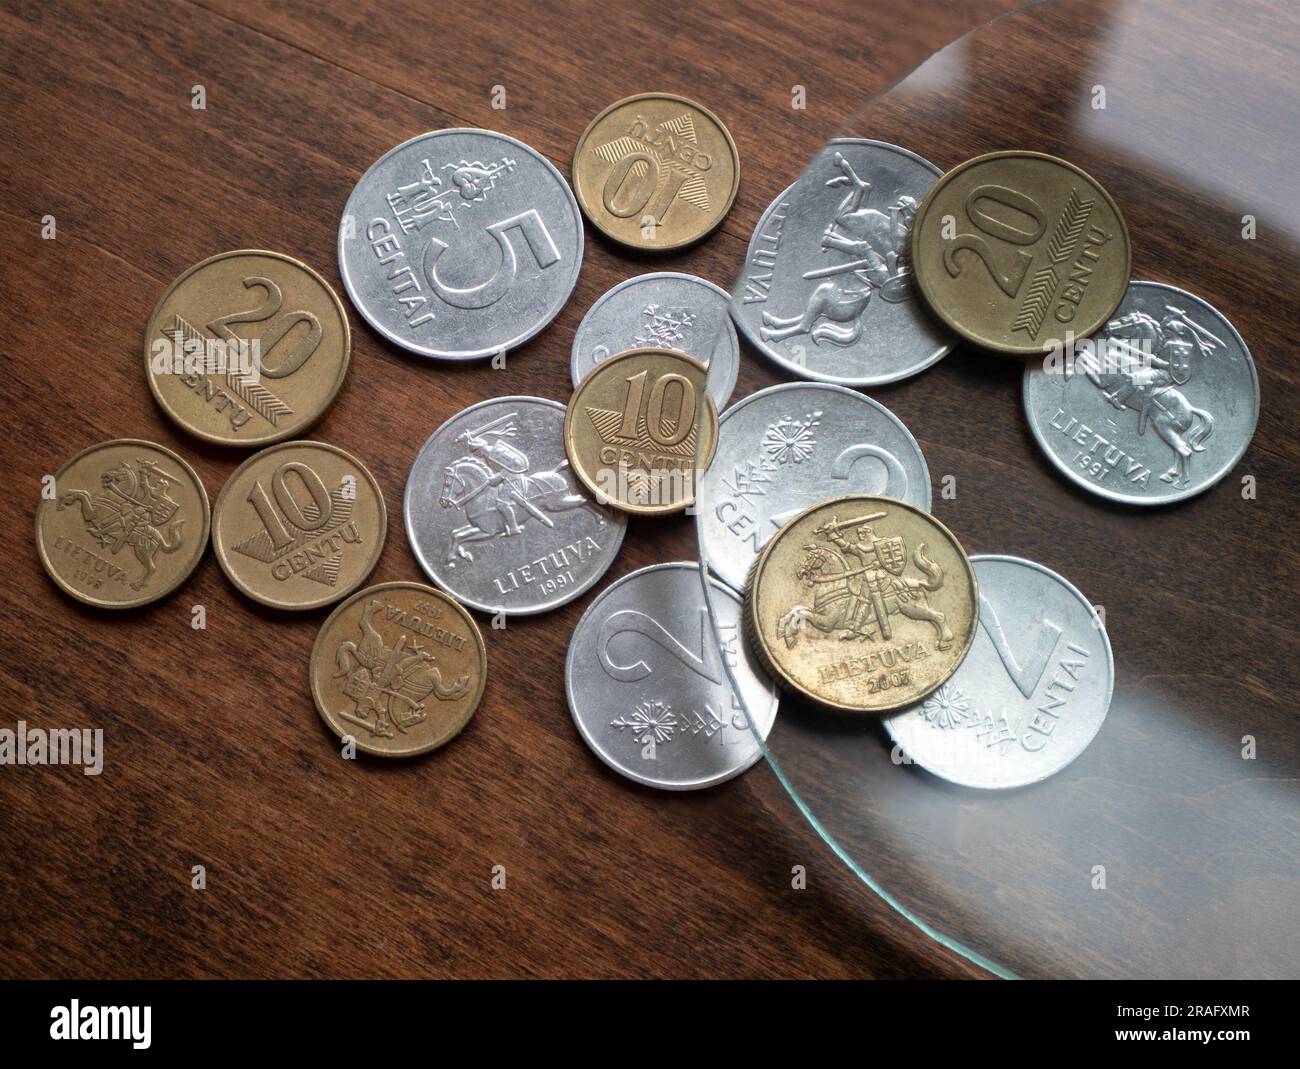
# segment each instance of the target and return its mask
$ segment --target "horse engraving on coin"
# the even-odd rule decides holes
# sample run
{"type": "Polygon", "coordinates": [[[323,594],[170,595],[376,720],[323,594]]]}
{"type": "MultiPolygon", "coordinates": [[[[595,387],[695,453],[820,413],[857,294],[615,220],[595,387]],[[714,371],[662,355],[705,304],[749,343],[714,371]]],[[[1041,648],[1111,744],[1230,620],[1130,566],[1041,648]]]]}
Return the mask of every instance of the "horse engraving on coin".
{"type": "Polygon", "coordinates": [[[908,250],[911,225],[919,202],[913,197],[901,194],[888,205],[887,213],[866,205],[873,184],[861,178],[843,154],[837,152],[833,160],[842,173],[825,181],[826,187],[850,186],[824,233],[820,245],[823,253],[835,253],[847,259],[802,273],[805,280],[825,279],[813,290],[801,314],[783,317],[764,310],[760,335],[765,341],[781,341],[807,333],[818,346],[824,342],[846,347],[860,340],[864,317],[874,294],[893,304],[912,299],[908,250]]]}
{"type": "Polygon", "coordinates": [[[467,523],[452,529],[447,560],[453,566],[457,556],[468,562],[475,559],[465,543],[522,535],[529,519],[553,529],[556,524],[549,514],[589,506],[589,500],[574,492],[562,472],[568,465],[567,458],[553,469],[531,472],[528,454],[508,440],[517,437],[519,430],[517,413],[510,412],[480,426],[460,433],[455,440],[466,452],[444,468],[444,482],[438,505],[463,511],[467,523]]]}
{"type": "Polygon", "coordinates": [[[789,648],[794,648],[807,624],[843,640],[890,641],[894,636],[890,617],[897,615],[930,623],[935,629],[937,650],[948,650],[954,639],[945,614],[928,603],[927,594],[941,589],[944,583],[943,569],[925,555],[925,543],[918,543],[910,562],[925,575],[920,579],[904,574],[908,564],[906,539],[899,535],[878,538],[869,523],[885,518],[886,513],[874,512],[841,521],[836,515],[814,531],[824,542],[808,544],[795,576],[814,592],[813,605],[796,604],[780,617],[776,627],[789,648]]]}
{"type": "Polygon", "coordinates": [[[130,584],[133,590],[142,591],[157,569],[159,553],[172,554],[181,547],[184,518],[178,515],[181,506],[168,494],[171,484],[182,477],[164,471],[154,460],[138,459],[133,462],[124,461],[104,471],[101,476],[102,493],[93,496],[85,490],[78,489],[59,494],[57,510],[78,506],[87,532],[99,547],[115,555],[128,545],[143,570],[139,578],[130,584]]]}

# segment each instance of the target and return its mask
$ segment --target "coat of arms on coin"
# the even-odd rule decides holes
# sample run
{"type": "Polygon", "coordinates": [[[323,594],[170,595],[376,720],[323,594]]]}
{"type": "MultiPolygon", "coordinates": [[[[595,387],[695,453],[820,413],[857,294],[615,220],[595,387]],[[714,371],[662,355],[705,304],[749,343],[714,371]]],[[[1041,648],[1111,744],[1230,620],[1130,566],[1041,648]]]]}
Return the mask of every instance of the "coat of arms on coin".
{"type": "Polygon", "coordinates": [[[408,756],[426,752],[445,744],[461,730],[475,712],[484,688],[487,668],[485,647],[477,625],[461,606],[441,592],[418,583],[392,581],[358,592],[336,609],[321,628],[312,653],[310,673],[313,696],[322,719],[339,737],[353,737],[359,750],[382,756],[408,756]]]}
{"type": "Polygon", "coordinates": [[[976,581],[964,549],[944,526],[920,509],[891,498],[855,495],[827,500],[797,515],[770,541],[756,562],[747,597],[746,627],[763,661],[778,680],[816,702],[848,712],[882,712],[918,700],[946,680],[960,663],[972,639],[977,618],[976,581]]]}

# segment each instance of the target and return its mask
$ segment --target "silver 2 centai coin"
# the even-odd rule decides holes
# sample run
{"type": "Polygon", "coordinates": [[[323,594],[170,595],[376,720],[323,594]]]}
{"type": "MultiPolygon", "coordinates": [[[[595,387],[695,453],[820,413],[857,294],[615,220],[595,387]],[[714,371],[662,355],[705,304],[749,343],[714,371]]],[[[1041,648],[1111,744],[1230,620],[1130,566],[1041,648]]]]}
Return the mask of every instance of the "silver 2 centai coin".
{"type": "Polygon", "coordinates": [[[583,228],[575,196],[560,172],[539,152],[512,137],[486,130],[457,128],[425,133],[389,150],[366,171],[349,197],[340,226],[338,247],[341,278],[356,309],[380,333],[399,346],[426,357],[451,360],[479,359],[518,346],[547,326],[567,302],[576,283],[584,249],[583,228]]]}
{"type": "Polygon", "coordinates": [[[433,581],[464,604],[483,611],[520,615],[544,612],[569,602],[596,583],[615,559],[626,530],[626,515],[595,503],[570,470],[562,439],[564,406],[546,398],[512,396],[477,403],[451,418],[430,436],[416,458],[407,481],[403,505],[408,538],[419,563],[433,581]]]}
{"type": "Polygon", "coordinates": [[[729,780],[755,764],[762,752],[748,719],[765,741],[775,718],[779,699],[757,666],[742,633],[742,604],[735,594],[711,578],[710,605],[706,605],[698,564],[680,562],[654,565],[629,574],[609,586],[591,603],[573,632],[566,662],[566,690],[570,711],[581,736],[600,759],[620,774],[645,785],[672,790],[701,789],[729,780]],[[708,616],[711,605],[718,624],[716,638],[708,616]],[[732,689],[728,668],[739,690],[732,689]]]}
{"type": "Polygon", "coordinates": [[[732,296],[732,317],[751,342],[771,359],[798,377],[853,386],[879,385],[909,377],[931,366],[949,352],[954,339],[926,308],[916,288],[910,265],[910,231],[917,207],[941,173],[932,163],[899,146],[865,139],[835,139],[818,154],[800,180],[778,196],[761,217],[749,245],[746,262],[732,296]]]}
{"type": "Polygon", "coordinates": [[[971,649],[950,679],[923,701],[883,720],[887,732],[907,757],[939,777],[964,786],[980,788],[1014,788],[1042,781],[1074,761],[1095,737],[1108,712],[1114,685],[1114,661],[1102,620],[1088,600],[1070,582],[1040,564],[1012,556],[986,555],[971,557],[980,590],[979,624],[971,649]]]}
{"type": "Polygon", "coordinates": [[[1211,305],[1182,289],[1159,283],[1135,280],[1102,331],[1064,351],[1032,362],[1023,376],[1023,400],[1031,431],[1052,463],[1074,482],[1109,500],[1139,505],[1156,505],[1179,501],[1204,491],[1228,474],[1245,453],[1257,425],[1260,401],[1258,376],[1247,346],[1230,322],[1211,305]]]}
{"type": "Polygon", "coordinates": [[[750,568],[765,544],[790,517],[826,499],[852,493],[875,494],[898,498],[928,511],[931,503],[930,475],[920,447],[906,426],[884,406],[856,391],[828,384],[786,383],[757,392],[731,406],[721,417],[715,457],[699,482],[696,497],[697,534],[701,551],[711,570],[735,590],[743,591],[750,568]]]}
{"type": "Polygon", "coordinates": [[[573,386],[607,357],[632,348],[654,347],[680,351],[696,357],[708,368],[707,388],[720,412],[724,408],[734,388],[739,368],[739,344],[729,311],[730,295],[720,287],[697,276],[673,272],[655,272],[628,279],[609,290],[592,305],[577,328],[572,348],[571,375],[573,386]]]}

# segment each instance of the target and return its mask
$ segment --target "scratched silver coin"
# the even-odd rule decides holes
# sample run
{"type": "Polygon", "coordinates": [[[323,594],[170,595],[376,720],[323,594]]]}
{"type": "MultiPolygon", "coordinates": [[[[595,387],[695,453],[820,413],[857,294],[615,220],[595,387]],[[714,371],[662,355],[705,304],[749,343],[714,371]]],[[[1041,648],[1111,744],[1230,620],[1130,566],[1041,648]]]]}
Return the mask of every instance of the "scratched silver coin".
{"type": "Polygon", "coordinates": [[[722,414],[716,455],[698,484],[695,507],[699,550],[713,572],[734,589],[743,590],[750,568],[763,546],[788,518],[825,499],[851,493],[877,494],[895,497],[929,511],[931,500],[930,475],[918,443],[904,424],[883,405],[856,391],[828,384],[790,383],[767,388],[741,400],[722,414]]]}
{"type": "Polygon", "coordinates": [[[468,606],[487,612],[521,615],[547,611],[569,602],[596,583],[616,557],[626,529],[626,515],[596,504],[569,469],[562,438],[564,406],[550,399],[515,396],[487,400],[465,409],[438,428],[424,444],[411,469],[405,490],[404,511],[408,540],[423,569],[435,583],[468,606]]]}
{"type": "Polygon", "coordinates": [[[729,314],[729,295],[717,285],[695,276],[676,272],[652,272],[623,281],[600,297],[591,307],[578,326],[571,352],[571,378],[574,386],[604,358],[632,348],[649,347],[672,349],[693,355],[708,367],[707,387],[720,412],[726,404],[734,388],[739,368],[739,342],[729,314]]]}
{"type": "Polygon", "coordinates": [[[386,152],[361,176],[344,209],[338,240],[340,271],[347,292],[360,314],[387,339],[424,357],[464,361],[489,356],[522,344],[551,322],[573,292],[584,250],[583,229],[577,201],[561,173],[540,153],[512,137],[482,129],[446,129],[420,135],[386,152]]]}
{"type": "Polygon", "coordinates": [[[762,754],[746,715],[753,716],[761,738],[766,739],[776,715],[778,700],[772,685],[758,668],[742,632],[740,599],[713,579],[710,603],[718,626],[714,636],[697,563],[674,562],[649,566],[621,578],[600,594],[581,617],[570,640],[565,676],[568,704],[577,729],[595,754],[614,770],[642,784],[672,790],[701,789],[729,780],[752,766],[762,754]]]}
{"type": "Polygon", "coordinates": [[[1083,594],[1064,578],[1040,564],[1010,556],[984,555],[971,557],[980,592],[979,627],[969,652],[950,679],[923,701],[884,719],[886,731],[907,757],[939,777],[972,788],[1013,788],[1039,782],[1073,762],[1096,736],[1109,709],[1114,683],[1114,661],[1102,620],[1083,594]]]}
{"type": "Polygon", "coordinates": [[[1031,362],[1025,372],[1022,397],[1031,430],[1052,463],[1074,482],[1107,499],[1138,505],[1166,504],[1203,492],[1229,473],[1245,453],[1256,429],[1260,401],[1258,376],[1247,346],[1230,322],[1210,304],[1185,291],[1162,283],[1134,281],[1103,331],[1067,352],[1031,362]]]}
{"type": "Polygon", "coordinates": [[[749,244],[745,266],[731,297],[734,321],[758,349],[784,368],[802,378],[856,386],[876,385],[901,380],[927,368],[946,355],[954,338],[924,306],[910,268],[910,230],[918,205],[942,172],[927,160],[895,145],[863,139],[835,139],[818,154],[800,180],[778,196],[761,217],[749,244]]]}

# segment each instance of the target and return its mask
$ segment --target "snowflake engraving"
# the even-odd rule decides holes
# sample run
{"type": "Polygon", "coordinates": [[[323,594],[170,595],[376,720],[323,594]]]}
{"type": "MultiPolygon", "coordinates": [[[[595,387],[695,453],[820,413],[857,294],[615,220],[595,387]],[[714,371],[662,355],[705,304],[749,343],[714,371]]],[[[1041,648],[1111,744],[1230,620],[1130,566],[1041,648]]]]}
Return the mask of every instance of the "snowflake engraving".
{"type": "Polygon", "coordinates": [[[811,456],[815,446],[815,430],[820,424],[821,410],[807,415],[803,420],[795,420],[784,416],[768,428],[763,438],[762,449],[767,458],[779,464],[800,464],[811,456]]]}
{"type": "Polygon", "coordinates": [[[671,741],[680,724],[676,715],[666,703],[655,701],[646,701],[637,706],[630,715],[611,721],[611,726],[618,730],[631,729],[634,738],[639,742],[645,743],[652,740],[657,744],[663,744],[671,741]]]}
{"type": "Polygon", "coordinates": [[[923,702],[922,712],[926,720],[938,727],[946,729],[967,725],[971,714],[969,701],[961,690],[951,683],[945,683],[923,702]]]}

